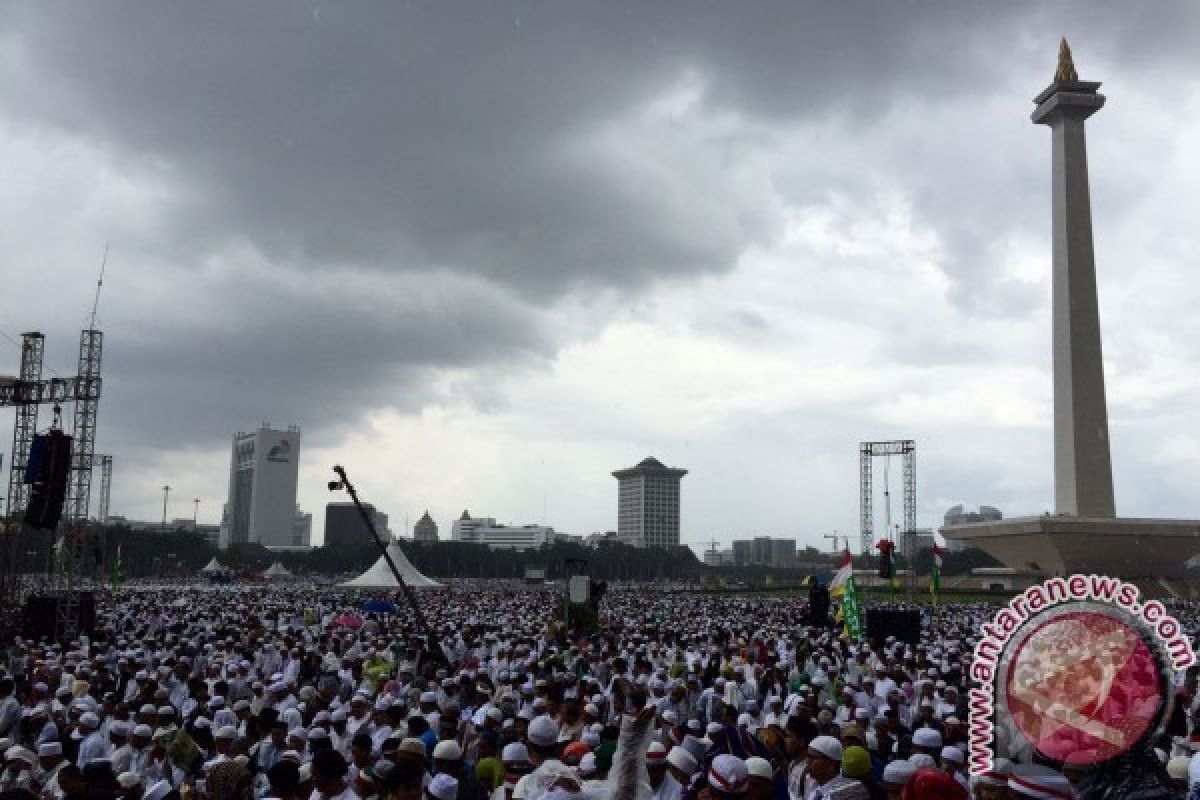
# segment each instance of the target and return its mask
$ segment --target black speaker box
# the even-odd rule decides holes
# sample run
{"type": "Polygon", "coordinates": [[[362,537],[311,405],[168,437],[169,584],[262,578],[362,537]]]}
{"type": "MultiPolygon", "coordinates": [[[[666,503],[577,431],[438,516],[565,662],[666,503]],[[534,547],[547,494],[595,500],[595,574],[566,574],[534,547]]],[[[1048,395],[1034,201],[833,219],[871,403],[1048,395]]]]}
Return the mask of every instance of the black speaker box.
{"type": "Polygon", "coordinates": [[[45,434],[36,434],[33,440],[24,481],[30,485],[30,494],[24,517],[25,523],[36,530],[54,530],[57,526],[63,509],[71,463],[71,450],[72,438],[59,431],[51,431],[45,434]]]}
{"type": "Polygon", "coordinates": [[[809,625],[828,626],[829,620],[830,595],[828,588],[814,584],[810,585],[809,594],[809,625]]]}
{"type": "MultiPolygon", "coordinates": [[[[58,613],[58,608],[61,598],[56,595],[29,596],[25,602],[23,636],[37,640],[42,638],[53,639],[58,613]]],[[[80,616],[79,629],[81,633],[93,634],[95,626],[95,592],[82,592],[80,599],[80,616]]]]}
{"type": "Polygon", "coordinates": [[[921,635],[921,627],[920,612],[915,610],[868,609],[866,613],[866,628],[868,638],[881,642],[889,636],[894,637],[898,640],[911,644],[919,643],[921,635]]]}

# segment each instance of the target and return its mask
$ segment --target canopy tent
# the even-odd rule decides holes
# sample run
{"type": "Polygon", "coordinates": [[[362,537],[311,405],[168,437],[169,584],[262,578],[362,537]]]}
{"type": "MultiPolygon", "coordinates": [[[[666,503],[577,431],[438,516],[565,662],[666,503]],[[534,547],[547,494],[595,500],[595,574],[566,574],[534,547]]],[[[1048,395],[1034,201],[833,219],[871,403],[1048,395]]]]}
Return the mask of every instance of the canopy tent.
{"type": "Polygon", "coordinates": [[[217,574],[226,572],[228,569],[220,564],[214,556],[207,565],[200,570],[200,573],[205,574],[217,574]]]}
{"type": "MultiPolygon", "coordinates": [[[[384,557],[380,557],[366,572],[355,578],[339,585],[349,588],[376,589],[395,589],[399,586],[384,557]]],[[[388,553],[405,583],[412,588],[438,588],[441,584],[424,576],[413,567],[397,543],[392,543],[388,548],[388,553]]]]}
{"type": "Polygon", "coordinates": [[[263,573],[263,577],[267,579],[281,579],[293,577],[291,572],[284,567],[279,562],[275,562],[263,573]]]}

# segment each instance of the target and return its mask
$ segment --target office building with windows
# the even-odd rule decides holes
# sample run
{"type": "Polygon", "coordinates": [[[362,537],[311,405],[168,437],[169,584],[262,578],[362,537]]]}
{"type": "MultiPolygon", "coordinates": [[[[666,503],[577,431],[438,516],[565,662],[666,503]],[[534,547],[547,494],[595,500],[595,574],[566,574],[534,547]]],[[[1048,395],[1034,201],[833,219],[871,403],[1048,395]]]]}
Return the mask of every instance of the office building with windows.
{"type": "Polygon", "coordinates": [[[667,467],[651,456],[633,467],[615,471],[611,474],[618,480],[618,540],[636,546],[669,547],[680,545],[680,481],[687,473],[686,469],[667,467]]]}

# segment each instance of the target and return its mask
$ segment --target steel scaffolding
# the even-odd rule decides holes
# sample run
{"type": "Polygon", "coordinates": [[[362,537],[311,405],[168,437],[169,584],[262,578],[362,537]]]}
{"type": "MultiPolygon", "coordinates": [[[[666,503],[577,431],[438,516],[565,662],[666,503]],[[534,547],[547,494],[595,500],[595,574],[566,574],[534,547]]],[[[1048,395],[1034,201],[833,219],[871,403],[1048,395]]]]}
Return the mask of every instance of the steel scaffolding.
{"type": "MultiPolygon", "coordinates": [[[[35,539],[23,521],[32,488],[24,481],[41,405],[54,405],[57,417],[60,404],[74,402],[72,450],[62,524],[62,556],[57,560],[47,554],[50,580],[42,585],[46,592],[60,596],[55,623],[56,636],[62,641],[78,636],[81,593],[92,576],[93,559],[87,536],[87,524],[92,465],[99,460],[102,471],[101,505],[103,518],[107,518],[109,485],[111,480],[111,458],[94,454],[98,402],[101,391],[100,373],[103,335],[92,327],[81,332],[77,376],[42,380],[45,336],[37,331],[23,334],[19,376],[15,380],[0,382],[0,407],[14,407],[16,415],[10,460],[3,545],[0,549],[0,629],[7,634],[13,633],[22,613],[27,585],[26,573],[42,569],[32,559],[39,554],[53,553],[54,537],[48,533],[35,539]]],[[[94,545],[100,551],[103,542],[94,545]]]]}
{"type": "Polygon", "coordinates": [[[916,528],[916,476],[915,455],[916,449],[914,440],[892,440],[894,441],[860,442],[860,521],[862,554],[872,554],[875,542],[874,528],[872,464],[873,458],[900,455],[903,460],[903,528],[902,535],[914,536],[916,528]]]}
{"type": "Polygon", "coordinates": [[[17,576],[25,556],[23,545],[23,519],[30,495],[30,487],[23,481],[37,424],[44,351],[44,335],[39,332],[22,333],[21,359],[17,381],[4,386],[0,401],[7,397],[9,402],[1,404],[14,406],[16,414],[13,429],[13,443],[11,451],[7,492],[5,538],[2,554],[3,560],[3,573],[0,577],[0,600],[5,628],[12,625],[15,615],[19,613],[22,596],[20,580],[17,576]]]}
{"type": "MultiPolygon", "coordinates": [[[[100,372],[103,334],[94,328],[81,331],[77,374],[78,390],[75,400],[71,465],[62,523],[63,561],[55,631],[57,642],[69,641],[79,634],[82,585],[92,578],[96,560],[90,547],[87,527],[98,408],[101,386],[100,372]]],[[[94,546],[98,552],[103,552],[103,542],[97,542],[94,546]]],[[[98,529],[96,536],[103,535],[98,529]]]]}

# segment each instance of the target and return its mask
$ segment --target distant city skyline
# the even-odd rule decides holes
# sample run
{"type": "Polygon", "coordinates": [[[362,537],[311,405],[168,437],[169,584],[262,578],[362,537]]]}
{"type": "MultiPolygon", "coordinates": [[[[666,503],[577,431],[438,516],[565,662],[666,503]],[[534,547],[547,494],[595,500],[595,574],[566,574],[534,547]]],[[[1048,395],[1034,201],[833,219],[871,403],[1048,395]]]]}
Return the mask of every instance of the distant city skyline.
{"type": "MultiPolygon", "coordinates": [[[[15,372],[20,331],[45,331],[47,376],[72,374],[106,245],[109,257],[96,320],[106,339],[95,451],[114,456],[111,514],[160,520],[164,485],[171,485],[167,516],[218,521],[228,474],[230,432],[265,418],[296,422],[306,439],[296,496],[320,532],[332,464],[344,464],[365,497],[407,532],[426,510],[444,527],[464,509],[580,535],[617,528],[612,470],[648,455],[687,467],[679,531],[688,545],[770,535],[828,551],[827,534],[858,537],[857,443],[911,437],[917,444],[917,527],[937,528],[947,507],[985,503],[1016,517],[1053,510],[1049,151],[1044,130],[1029,123],[1031,87],[1046,85],[1061,34],[1069,38],[1081,74],[1101,77],[1113,103],[1092,122],[1089,151],[1116,505],[1124,516],[1200,518],[1196,313],[1200,290],[1194,279],[1198,106],[1177,102],[1200,85],[1200,55],[1191,44],[1200,5],[1166,2],[1147,15],[1133,5],[1017,2],[997,4],[786,4],[756,8],[678,4],[547,6],[514,18],[510,8],[402,7],[242,8],[236,25],[207,8],[89,4],[62,15],[46,4],[24,4],[6,18],[0,125],[2,265],[0,375],[15,372]]],[[[0,450],[8,461],[13,414],[0,412],[0,450]]]]}

